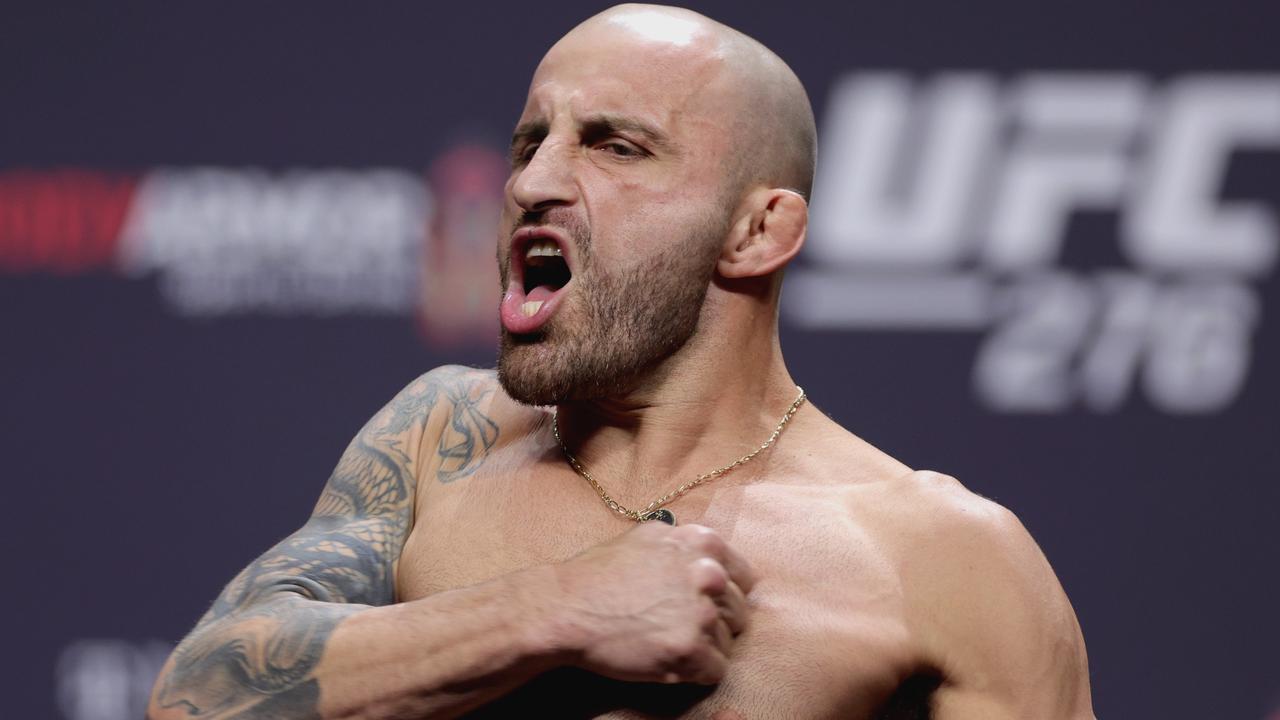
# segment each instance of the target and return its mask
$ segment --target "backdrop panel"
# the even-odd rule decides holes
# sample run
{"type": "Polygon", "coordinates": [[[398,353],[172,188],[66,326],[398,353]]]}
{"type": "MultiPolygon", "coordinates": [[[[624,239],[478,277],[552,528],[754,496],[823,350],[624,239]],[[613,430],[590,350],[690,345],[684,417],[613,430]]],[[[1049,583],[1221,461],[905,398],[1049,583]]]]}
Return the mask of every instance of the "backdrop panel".
{"type": "MultiPolygon", "coordinates": [[[[508,136],[538,57],[597,3],[235,3],[68,7],[9,2],[0,27],[0,424],[8,502],[3,532],[9,556],[6,718],[135,719],[160,661],[237,569],[302,522],[343,446],[368,416],[415,375],[442,363],[492,364],[496,286],[492,254],[508,136]]],[[[821,409],[912,466],[946,471],[1015,511],[1043,546],[1077,609],[1088,645],[1096,708],[1101,718],[1276,718],[1280,712],[1276,469],[1280,462],[1280,293],[1276,278],[1280,199],[1280,5],[1219,0],[1007,2],[758,5],[708,1],[695,7],[760,38],[790,62],[810,90],[821,128],[820,173],[809,242],[784,291],[784,344],[793,373],[821,409]]]]}

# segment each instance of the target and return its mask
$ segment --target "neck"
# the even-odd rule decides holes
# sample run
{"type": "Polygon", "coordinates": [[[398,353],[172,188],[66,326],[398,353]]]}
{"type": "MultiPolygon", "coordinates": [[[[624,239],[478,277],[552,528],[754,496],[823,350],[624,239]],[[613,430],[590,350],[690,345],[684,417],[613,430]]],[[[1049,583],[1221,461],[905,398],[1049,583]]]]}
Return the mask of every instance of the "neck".
{"type": "Polygon", "coordinates": [[[758,447],[770,435],[799,393],[785,366],[777,334],[776,314],[769,308],[752,307],[760,300],[717,293],[708,297],[697,332],[684,347],[652,371],[631,393],[609,399],[566,403],[559,406],[559,425],[564,442],[596,479],[624,505],[642,505],[695,476],[730,463],[758,447]]]}

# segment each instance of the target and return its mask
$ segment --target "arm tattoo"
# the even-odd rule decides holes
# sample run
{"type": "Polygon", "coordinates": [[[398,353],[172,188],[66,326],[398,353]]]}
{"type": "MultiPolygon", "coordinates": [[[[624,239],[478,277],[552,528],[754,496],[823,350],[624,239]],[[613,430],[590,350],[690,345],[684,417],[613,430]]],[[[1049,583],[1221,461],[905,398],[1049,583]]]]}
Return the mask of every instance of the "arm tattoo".
{"type": "Polygon", "coordinates": [[[483,410],[494,393],[494,384],[490,374],[459,366],[446,366],[432,372],[434,381],[416,389],[412,386],[403,393],[404,402],[396,402],[389,408],[388,429],[396,433],[403,432],[416,416],[412,409],[423,406],[438,407],[442,401],[448,404],[448,416],[438,442],[437,453],[439,462],[436,475],[439,482],[448,483],[470,476],[478,469],[497,440],[500,427],[483,410]]]}
{"type": "Polygon", "coordinates": [[[191,718],[318,718],[319,685],[313,673],[336,626],[349,615],[367,607],[395,602],[394,570],[412,523],[416,477],[413,441],[424,431],[429,411],[443,401],[449,402],[448,416],[437,447],[439,482],[451,482],[475,473],[496,441],[500,428],[484,411],[494,387],[487,374],[464,368],[441,368],[412,383],[365,426],[347,449],[330,478],[307,524],[258,558],[229,583],[193,631],[175,650],[171,669],[161,677],[155,698],[161,708],[177,708],[191,718]]]}
{"type": "Polygon", "coordinates": [[[494,391],[492,383],[455,382],[442,385],[451,407],[449,419],[441,434],[437,452],[440,461],[436,474],[439,482],[448,483],[471,475],[480,465],[496,441],[499,433],[498,425],[484,413],[483,408],[494,391]]]}

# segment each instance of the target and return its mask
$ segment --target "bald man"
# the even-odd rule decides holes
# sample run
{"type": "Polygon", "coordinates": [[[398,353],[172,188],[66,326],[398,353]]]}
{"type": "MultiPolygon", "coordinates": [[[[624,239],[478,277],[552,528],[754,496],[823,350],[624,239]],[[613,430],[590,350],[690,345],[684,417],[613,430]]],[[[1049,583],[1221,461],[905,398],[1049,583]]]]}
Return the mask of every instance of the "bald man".
{"type": "Polygon", "coordinates": [[[835,424],[809,402],[785,369],[776,322],[782,271],[803,244],[814,157],[814,122],[802,86],[781,59],[742,34],[688,11],[628,4],[589,19],[553,46],[536,70],[514,137],[500,243],[502,345],[497,373],[446,366],[412,382],[361,430],[344,454],[307,523],[236,576],[168,661],[152,695],[151,718],[401,718],[545,716],[559,718],[936,718],[950,720],[1092,718],[1085,651],[1074,613],[1044,556],[1011,513],[938,473],[913,471],[835,424]]]}

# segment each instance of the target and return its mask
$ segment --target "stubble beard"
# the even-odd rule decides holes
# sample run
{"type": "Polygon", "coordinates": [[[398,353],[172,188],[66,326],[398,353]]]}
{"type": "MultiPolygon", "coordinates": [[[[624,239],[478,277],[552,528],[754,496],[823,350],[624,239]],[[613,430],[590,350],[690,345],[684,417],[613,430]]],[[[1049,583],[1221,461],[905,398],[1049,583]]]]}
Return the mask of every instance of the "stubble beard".
{"type": "Polygon", "coordinates": [[[623,272],[607,270],[591,260],[591,238],[578,226],[567,224],[578,250],[579,266],[573,276],[571,294],[555,317],[535,335],[517,336],[502,330],[497,376],[509,397],[530,405],[552,405],[568,401],[619,398],[635,390],[660,364],[684,346],[695,333],[728,220],[724,218],[707,218],[667,255],[657,255],[623,272]]]}

